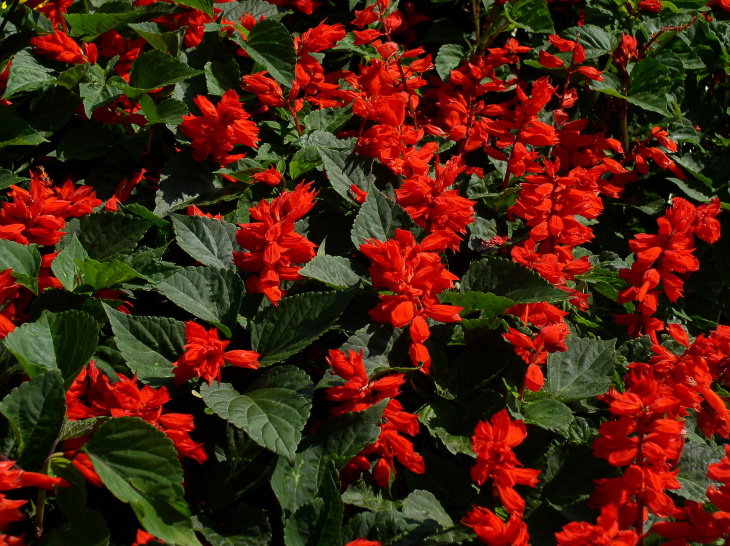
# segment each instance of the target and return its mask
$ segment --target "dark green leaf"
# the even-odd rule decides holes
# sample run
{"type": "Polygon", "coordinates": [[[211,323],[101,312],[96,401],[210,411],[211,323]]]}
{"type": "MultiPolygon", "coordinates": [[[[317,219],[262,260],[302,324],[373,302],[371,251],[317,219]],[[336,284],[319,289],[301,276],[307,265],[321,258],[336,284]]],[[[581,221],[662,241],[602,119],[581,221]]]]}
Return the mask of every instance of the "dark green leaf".
{"type": "Polygon", "coordinates": [[[141,54],[133,63],[130,73],[130,86],[136,89],[147,91],[185,80],[202,73],[202,71],[193,69],[183,62],[170,55],[154,49],[141,54]]]}
{"type": "Polygon", "coordinates": [[[284,360],[307,346],[329,330],[342,313],[352,297],[352,292],[311,292],[284,297],[277,306],[268,307],[257,315],[252,326],[251,337],[253,348],[261,354],[260,362],[264,365],[274,364],[284,360]]]}
{"type": "Polygon", "coordinates": [[[66,19],[70,26],[72,35],[80,37],[87,41],[93,40],[102,34],[112,29],[118,28],[138,19],[140,16],[139,12],[133,11],[127,11],[116,13],[69,13],[65,14],[66,19]]]}
{"type": "Polygon", "coordinates": [[[323,131],[314,131],[306,138],[306,148],[314,147],[320,155],[329,181],[335,191],[348,201],[352,201],[350,186],[354,184],[361,188],[366,188],[377,180],[373,171],[374,165],[372,160],[359,156],[353,152],[353,143],[336,138],[333,134],[323,131]]]}
{"type": "Polygon", "coordinates": [[[656,59],[646,58],[636,65],[631,73],[631,80],[628,101],[641,108],[667,116],[667,94],[671,89],[672,84],[667,68],[656,59]]]}
{"type": "Polygon", "coordinates": [[[285,366],[269,370],[253,382],[244,394],[240,394],[228,384],[206,385],[201,386],[201,394],[205,402],[214,412],[234,425],[244,430],[258,444],[280,455],[293,459],[311,409],[313,384],[306,373],[292,366],[285,366]]]}
{"type": "Polygon", "coordinates": [[[214,0],[175,0],[175,3],[193,8],[204,12],[211,16],[214,14],[213,9],[214,4],[214,0]]]}
{"type": "Polygon", "coordinates": [[[146,530],[166,543],[184,546],[200,546],[192,528],[189,509],[184,499],[182,468],[172,442],[164,433],[142,419],[130,417],[120,417],[107,420],[97,431],[85,447],[97,473],[109,490],[121,501],[129,504],[146,530]]]}
{"type": "Polygon", "coordinates": [[[457,44],[444,44],[439,49],[434,62],[436,70],[440,78],[445,81],[447,80],[450,74],[451,70],[455,69],[460,64],[465,52],[461,46],[457,44]]]}
{"type": "Polygon", "coordinates": [[[565,38],[579,42],[584,48],[586,59],[591,59],[612,53],[616,46],[617,39],[606,30],[600,27],[589,24],[581,26],[571,27],[560,33],[565,38]]]}
{"type": "Polygon", "coordinates": [[[188,154],[177,153],[164,165],[158,190],[155,199],[155,208],[153,212],[160,217],[168,213],[191,203],[202,194],[211,191],[216,187],[214,183],[214,176],[209,168],[204,164],[194,160],[188,154]]]}
{"type": "Polygon", "coordinates": [[[615,340],[606,340],[587,339],[570,336],[566,342],[568,350],[564,352],[551,353],[547,362],[547,374],[545,386],[543,392],[552,398],[564,402],[569,402],[600,395],[606,392],[612,382],[612,376],[615,366],[615,340]]]}
{"type": "Polygon", "coordinates": [[[197,267],[191,266],[177,271],[162,281],[154,285],[153,288],[174,303],[199,318],[208,322],[224,331],[229,338],[236,323],[239,308],[244,291],[243,281],[236,273],[228,269],[213,269],[209,267],[197,267]]]}
{"type": "Polygon", "coordinates": [[[18,327],[5,338],[5,346],[18,360],[26,373],[33,377],[49,371],[59,371],[68,385],[75,379],[82,367],[86,365],[96,349],[99,326],[89,314],[76,310],[70,310],[58,313],[44,311],[38,321],[26,323],[18,327]]]}
{"type": "Polygon", "coordinates": [[[345,258],[340,256],[324,255],[317,255],[304,266],[299,272],[302,276],[318,280],[334,288],[343,289],[355,286],[360,281],[360,277],[353,271],[350,262],[345,258]]]}
{"type": "Polygon", "coordinates": [[[510,20],[516,27],[524,29],[531,32],[542,33],[554,33],[554,29],[553,24],[546,0],[518,0],[517,2],[505,4],[505,13],[510,20]]]}
{"type": "Polygon", "coordinates": [[[205,265],[220,268],[233,268],[233,250],[240,250],[235,238],[236,226],[227,222],[205,217],[193,216],[185,216],[175,214],[170,215],[175,233],[177,244],[194,259],[205,265]]]}
{"type": "Polygon", "coordinates": [[[707,470],[710,464],[717,462],[723,457],[724,451],[722,447],[709,445],[695,441],[687,441],[684,446],[679,463],[679,472],[676,478],[683,486],[675,493],[686,499],[701,503],[707,502],[707,488],[714,483],[707,477],[707,470]]]}
{"type": "Polygon", "coordinates": [[[442,295],[442,300],[451,304],[465,308],[461,313],[466,313],[477,310],[483,311],[482,318],[496,316],[502,313],[508,308],[517,303],[512,299],[486,292],[476,292],[469,291],[465,292],[447,292],[442,295]]]}
{"type": "Polygon", "coordinates": [[[77,237],[90,258],[100,261],[107,261],[129,253],[134,249],[150,227],[150,223],[138,217],[120,213],[102,211],[83,216],[78,221],[77,237]]]}
{"type": "Polygon", "coordinates": [[[263,66],[276,81],[287,87],[291,87],[294,77],[294,71],[296,60],[293,38],[284,25],[277,21],[270,19],[266,19],[257,23],[251,31],[246,41],[238,42],[253,60],[263,66]]]}
{"type": "Polygon", "coordinates": [[[146,118],[150,124],[164,124],[176,126],[182,122],[182,117],[189,113],[187,106],[181,101],[171,98],[165,99],[156,104],[149,95],[143,95],[140,99],[140,104],[146,118]]]}
{"type": "Polygon", "coordinates": [[[109,319],[117,346],[130,369],[142,379],[155,379],[172,377],[172,369],[170,363],[178,359],[184,353],[185,337],[185,323],[166,317],[131,316],[117,311],[105,305],[105,310],[109,319]]]}
{"type": "Polygon", "coordinates": [[[368,239],[383,241],[393,237],[396,228],[402,228],[407,221],[408,215],[393,199],[386,196],[372,185],[368,192],[366,200],[362,205],[354,222],[350,237],[357,248],[368,239]]]}
{"type": "Polygon", "coordinates": [[[236,88],[240,85],[241,77],[237,61],[232,57],[225,61],[211,61],[205,64],[205,76],[208,93],[212,95],[223,95],[227,90],[236,88]]]}
{"type": "Polygon", "coordinates": [[[546,399],[524,404],[521,410],[525,418],[524,421],[529,424],[534,424],[542,428],[567,436],[569,427],[573,421],[573,415],[570,409],[564,404],[556,400],[546,399]]]}
{"type": "Polygon", "coordinates": [[[28,50],[23,50],[14,55],[9,71],[9,75],[6,88],[2,98],[7,99],[12,99],[17,93],[31,91],[51,85],[55,78],[52,74],[52,70],[39,64],[28,50]]]}
{"type": "Polygon", "coordinates": [[[184,31],[180,29],[168,32],[160,32],[156,24],[148,22],[133,24],[127,25],[131,28],[140,36],[144,39],[154,48],[164,53],[168,52],[172,55],[177,56],[183,44],[184,31]]]}
{"type": "Polygon", "coordinates": [[[473,263],[462,279],[461,292],[475,291],[480,292],[490,292],[511,299],[518,303],[528,303],[545,301],[550,302],[564,301],[569,298],[568,294],[557,288],[535,272],[504,258],[490,257],[473,263]]]}
{"type": "Polygon", "coordinates": [[[46,457],[51,453],[62,426],[66,410],[65,399],[65,391],[61,375],[55,372],[49,372],[37,376],[14,389],[0,402],[0,411],[9,421],[16,441],[17,451],[17,463],[27,471],[37,471],[42,468],[46,457]]]}
{"type": "Polygon", "coordinates": [[[17,282],[28,288],[35,293],[37,292],[37,282],[41,259],[39,251],[34,245],[24,245],[8,240],[0,240],[0,272],[10,268],[13,272],[13,276],[17,282]]]}
{"type": "Polygon", "coordinates": [[[317,130],[332,133],[340,130],[352,117],[351,107],[349,105],[346,107],[333,107],[314,110],[308,114],[303,118],[303,122],[308,131],[313,131],[317,130]]]}
{"type": "Polygon", "coordinates": [[[93,292],[112,287],[132,279],[141,277],[140,275],[126,263],[116,259],[108,262],[100,262],[91,258],[76,258],[77,271],[80,281],[80,286],[86,287],[93,292]]]}
{"type": "Polygon", "coordinates": [[[32,146],[47,142],[47,139],[38,131],[32,127],[29,123],[19,117],[0,115],[0,149],[9,146],[32,146]]]}
{"type": "Polygon", "coordinates": [[[315,498],[299,508],[293,515],[286,519],[284,530],[284,538],[286,546],[328,546],[339,542],[344,506],[339,492],[340,482],[339,477],[333,466],[329,466],[329,472],[325,473],[315,498]]]}

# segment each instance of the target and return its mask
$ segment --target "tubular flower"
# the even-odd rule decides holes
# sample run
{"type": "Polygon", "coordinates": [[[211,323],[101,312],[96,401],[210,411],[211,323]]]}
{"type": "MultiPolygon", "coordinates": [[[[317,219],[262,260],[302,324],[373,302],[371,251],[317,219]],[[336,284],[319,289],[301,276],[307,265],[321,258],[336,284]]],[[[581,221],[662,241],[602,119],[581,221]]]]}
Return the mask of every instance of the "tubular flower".
{"type": "Polygon", "coordinates": [[[588,544],[598,546],[634,546],[639,542],[639,537],[634,530],[620,530],[617,518],[617,508],[613,505],[608,505],[603,508],[595,526],[586,522],[572,522],[565,525],[561,531],[555,534],[558,546],[583,546],[588,544]]]}
{"type": "MultiPolygon", "coordinates": [[[[93,360],[83,369],[69,389],[66,398],[68,420],[76,420],[104,416],[118,417],[123,416],[140,417],[165,433],[173,442],[181,457],[188,457],[202,463],[208,458],[201,444],[195,443],[189,435],[194,429],[193,415],[178,413],[165,413],[163,407],[171,398],[165,386],[156,389],[148,385],[139,387],[136,378],[129,378],[119,373],[114,382],[97,368],[93,360]]],[[[77,461],[75,456],[74,464],[83,473],[90,469],[83,467],[83,460],[77,461]]],[[[73,452],[81,446],[86,439],[82,439],[81,443],[75,440],[73,452]]]]}
{"type": "Polygon", "coordinates": [[[505,408],[494,415],[489,422],[481,421],[477,424],[472,439],[472,448],[476,455],[476,464],[471,470],[472,479],[479,486],[491,479],[495,490],[507,510],[514,515],[520,515],[524,512],[525,502],[513,487],[517,484],[536,487],[540,470],[523,468],[512,449],[524,441],[527,435],[526,428],[523,422],[511,420],[505,408]]]}
{"type": "Polygon", "coordinates": [[[258,128],[255,123],[249,120],[250,114],[244,110],[235,91],[230,88],[221,98],[219,102],[215,107],[204,95],[199,95],[193,100],[203,115],[199,116],[190,115],[184,116],[180,129],[185,135],[192,139],[193,157],[196,161],[204,161],[210,156],[214,162],[224,165],[245,157],[245,154],[228,154],[236,145],[243,145],[255,148],[259,145],[258,128]]]}
{"type": "Polygon", "coordinates": [[[310,211],[313,206],[317,192],[311,189],[312,182],[299,184],[293,191],[285,191],[270,202],[262,201],[256,206],[249,209],[250,214],[257,222],[240,224],[236,236],[238,242],[246,251],[233,253],[235,264],[244,271],[255,273],[246,280],[247,290],[254,293],[263,293],[275,306],[284,294],[280,282],[302,279],[298,272],[301,266],[293,264],[306,263],[314,257],[316,245],[302,235],[295,232],[295,223],[310,211]]]}
{"type": "Polygon", "coordinates": [[[439,255],[431,250],[444,248],[444,241],[449,238],[438,232],[427,236],[420,244],[416,244],[413,234],[407,230],[396,229],[394,238],[384,242],[373,239],[360,245],[360,249],[372,262],[370,273],[374,287],[380,287],[393,291],[393,295],[379,295],[380,303],[369,312],[373,319],[400,328],[410,325],[409,331],[411,338],[410,356],[414,366],[421,364],[423,373],[428,373],[430,368],[430,357],[424,342],[431,336],[426,317],[441,322],[457,322],[461,320],[460,314],[462,307],[440,304],[437,295],[447,289],[453,287],[458,277],[448,272],[439,255]]]}
{"type": "Polygon", "coordinates": [[[175,383],[179,384],[193,377],[201,377],[210,384],[215,380],[220,382],[221,368],[227,363],[237,367],[253,369],[258,368],[259,364],[258,360],[259,354],[253,351],[241,350],[233,350],[224,352],[230,341],[218,339],[218,331],[214,328],[207,330],[200,325],[193,321],[187,321],[186,326],[186,337],[185,352],[177,361],[173,362],[173,372],[175,376],[175,383]]]}
{"type": "Polygon", "coordinates": [[[83,49],[70,37],[62,31],[57,30],[50,34],[35,37],[30,39],[30,43],[34,46],[35,51],[40,55],[63,63],[74,64],[96,63],[98,56],[96,46],[90,43],[85,43],[83,49]]]}
{"type": "Polygon", "coordinates": [[[474,506],[470,512],[462,519],[462,523],[467,526],[472,528],[482,542],[491,546],[528,546],[529,537],[527,526],[518,514],[511,514],[508,521],[506,523],[490,510],[479,506],[474,506]]]}

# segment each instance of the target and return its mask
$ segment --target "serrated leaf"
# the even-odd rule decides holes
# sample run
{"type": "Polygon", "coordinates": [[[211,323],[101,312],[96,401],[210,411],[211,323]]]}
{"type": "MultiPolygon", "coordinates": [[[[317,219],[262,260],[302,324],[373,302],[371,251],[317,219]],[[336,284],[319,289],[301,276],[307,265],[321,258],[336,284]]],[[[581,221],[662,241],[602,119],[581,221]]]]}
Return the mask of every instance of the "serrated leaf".
{"type": "Polygon", "coordinates": [[[328,546],[339,541],[343,515],[344,507],[339,491],[340,483],[339,477],[330,463],[329,472],[325,473],[318,489],[316,496],[286,519],[284,527],[284,538],[286,546],[328,546]]]}
{"type": "Polygon", "coordinates": [[[4,340],[6,348],[16,357],[26,373],[32,378],[48,371],[59,371],[67,385],[73,381],[94,353],[98,339],[99,324],[89,315],[76,309],[57,313],[45,311],[37,321],[23,324],[10,333],[4,340]]]}
{"type": "Polygon", "coordinates": [[[53,70],[39,64],[32,55],[29,50],[22,50],[15,54],[9,69],[9,75],[6,88],[2,98],[7,99],[11,99],[16,93],[31,91],[51,85],[56,78],[52,75],[53,70]]]}
{"type": "Polygon", "coordinates": [[[505,13],[507,17],[516,27],[524,29],[530,32],[543,33],[555,33],[553,24],[546,0],[518,0],[517,2],[505,4],[505,13]]]}
{"type": "Polygon", "coordinates": [[[568,294],[557,288],[533,271],[504,258],[490,257],[473,263],[463,277],[461,284],[461,292],[490,292],[510,299],[517,303],[529,303],[545,301],[550,302],[564,301],[569,298],[568,294]]]}
{"type": "Polygon", "coordinates": [[[176,126],[182,122],[182,117],[190,112],[187,107],[183,102],[173,98],[167,98],[156,104],[149,95],[144,95],[140,98],[139,102],[146,119],[148,120],[149,124],[164,124],[176,126]]]}
{"type": "Polygon", "coordinates": [[[207,406],[221,417],[243,430],[258,444],[282,456],[293,459],[311,409],[313,384],[306,373],[292,366],[285,366],[269,370],[253,382],[244,394],[239,394],[230,384],[205,385],[201,386],[201,394],[207,406]]]}
{"type": "Polygon", "coordinates": [[[615,340],[602,340],[582,338],[571,336],[566,340],[567,351],[553,353],[549,355],[547,363],[547,375],[543,392],[553,399],[563,402],[570,402],[600,395],[607,391],[612,382],[612,377],[615,367],[615,340]]]}
{"type": "Polygon", "coordinates": [[[332,133],[340,130],[352,117],[351,105],[343,107],[335,107],[323,108],[310,112],[303,118],[303,122],[307,130],[312,131],[322,131],[332,133]]]}
{"type": "Polygon", "coordinates": [[[170,216],[178,245],[193,258],[207,266],[222,268],[233,268],[233,251],[239,249],[235,236],[237,230],[236,226],[227,222],[205,217],[193,216],[185,216],[174,214],[170,216]]]}
{"type": "Polygon", "coordinates": [[[71,34],[79,37],[87,41],[92,41],[100,35],[112,29],[118,28],[138,19],[141,14],[135,10],[115,13],[66,13],[65,17],[71,28],[71,34]]]}
{"type": "Polygon", "coordinates": [[[64,382],[60,374],[55,372],[49,372],[37,376],[15,388],[0,403],[0,411],[9,421],[16,441],[17,449],[17,463],[27,471],[36,471],[42,468],[46,457],[50,454],[61,429],[66,411],[64,382]]]}
{"type": "Polygon", "coordinates": [[[96,417],[92,418],[84,419],[74,421],[64,420],[59,437],[60,442],[90,435],[102,424],[106,417],[96,417]]]}
{"type": "Polygon", "coordinates": [[[130,504],[141,524],[148,532],[167,543],[184,546],[200,546],[192,528],[189,509],[184,499],[182,468],[172,442],[164,433],[142,419],[131,417],[120,417],[107,420],[96,432],[85,447],[96,471],[106,487],[121,501],[130,504]]]}
{"type": "Polygon", "coordinates": [[[436,70],[439,76],[444,81],[448,80],[451,70],[457,68],[463,58],[465,53],[462,47],[457,44],[444,44],[439,49],[434,62],[436,70]]]}
{"type": "Polygon", "coordinates": [[[7,240],[0,240],[0,272],[10,268],[13,272],[13,276],[16,282],[30,289],[33,293],[37,293],[37,282],[41,259],[40,253],[34,245],[25,245],[7,240]]]}
{"type": "Polygon", "coordinates": [[[210,61],[206,63],[204,68],[207,88],[209,94],[221,96],[229,89],[235,89],[240,83],[241,77],[239,67],[237,61],[231,57],[225,61],[210,61]]]}
{"type": "Polygon", "coordinates": [[[33,146],[48,141],[40,132],[35,129],[26,121],[20,118],[14,116],[0,115],[0,149],[9,146],[33,146]]]}
{"type": "Polygon", "coordinates": [[[561,32],[562,37],[578,42],[583,46],[586,59],[591,59],[612,53],[616,46],[617,39],[610,33],[604,29],[595,25],[585,24],[587,25],[571,27],[561,32]]]}
{"type": "Polygon", "coordinates": [[[366,200],[362,205],[355,219],[351,233],[351,239],[357,248],[368,239],[375,239],[381,241],[392,238],[396,228],[402,228],[409,218],[406,212],[392,199],[387,197],[375,187],[371,185],[366,200]]]}
{"type": "Polygon", "coordinates": [[[339,139],[330,133],[323,131],[313,131],[306,140],[306,147],[314,147],[319,154],[324,166],[329,181],[335,191],[344,198],[351,202],[350,188],[353,184],[361,188],[365,188],[376,181],[373,160],[359,156],[353,152],[353,143],[339,139]]]}
{"type": "Polygon", "coordinates": [[[156,379],[172,377],[172,368],[170,364],[183,354],[185,342],[185,323],[166,317],[134,316],[119,312],[105,305],[105,310],[110,322],[114,336],[114,341],[130,369],[134,373],[142,380],[156,379]]]}
{"type": "Polygon", "coordinates": [[[185,33],[183,29],[167,32],[160,32],[156,24],[149,22],[142,22],[144,23],[128,24],[129,28],[133,29],[136,33],[150,44],[154,48],[164,53],[168,52],[174,56],[178,55],[182,46],[185,33]]]}
{"type": "Polygon", "coordinates": [[[88,257],[102,262],[111,260],[134,250],[151,225],[150,222],[137,217],[117,212],[100,211],[79,218],[76,233],[79,241],[87,253],[88,257]]]}
{"type": "Polygon", "coordinates": [[[190,68],[187,64],[166,53],[153,49],[141,54],[132,64],[129,82],[130,86],[139,90],[148,91],[188,79],[202,73],[202,71],[190,68]]]}
{"type": "Polygon", "coordinates": [[[243,281],[236,273],[228,269],[213,269],[209,267],[197,267],[191,266],[177,271],[168,277],[153,286],[155,290],[183,309],[197,317],[223,330],[227,337],[230,337],[232,329],[235,325],[244,290],[243,281]]]}
{"type": "Polygon", "coordinates": [[[239,44],[253,60],[263,66],[276,81],[288,88],[292,86],[296,61],[293,38],[284,25],[277,21],[270,19],[266,19],[257,23],[249,34],[245,42],[241,40],[239,44]]]}
{"type": "Polygon", "coordinates": [[[214,12],[213,13],[214,0],[175,0],[175,3],[193,8],[202,11],[208,15],[213,16],[214,12]]]}
{"type": "Polygon", "coordinates": [[[702,503],[707,501],[707,488],[714,484],[707,475],[707,470],[710,464],[717,462],[725,455],[722,446],[714,446],[689,440],[685,443],[679,463],[679,472],[676,479],[682,484],[681,489],[674,491],[680,496],[686,499],[702,503]]]}
{"type": "Polygon", "coordinates": [[[502,296],[498,296],[489,292],[483,292],[468,291],[464,292],[446,292],[442,294],[442,301],[464,308],[463,314],[477,310],[483,311],[481,318],[485,318],[499,315],[512,306],[516,304],[515,300],[502,296]]]}
{"type": "Polygon", "coordinates": [[[51,271],[67,290],[72,291],[81,284],[80,272],[77,265],[76,260],[88,257],[88,254],[79,241],[75,233],[70,233],[64,240],[64,248],[58,253],[51,266],[51,271]]]}
{"type": "Polygon", "coordinates": [[[324,255],[317,255],[298,271],[302,276],[318,280],[334,288],[344,289],[357,285],[361,278],[353,271],[350,262],[345,258],[340,256],[324,255]]]}
{"type": "Polygon", "coordinates": [[[647,58],[638,63],[631,72],[630,89],[627,100],[633,104],[647,110],[667,116],[667,94],[671,89],[672,84],[667,68],[661,63],[655,59],[647,58]]]}
{"type": "Polygon", "coordinates": [[[416,489],[409,494],[403,501],[402,512],[404,516],[410,519],[421,521],[433,520],[443,528],[448,528],[454,526],[454,522],[446,512],[441,504],[434,494],[429,491],[416,489]]]}
{"type": "Polygon", "coordinates": [[[164,165],[155,199],[155,207],[153,211],[156,215],[161,216],[178,209],[192,202],[203,193],[209,192],[215,189],[214,175],[205,164],[193,160],[191,156],[184,153],[177,153],[164,165]]]}
{"type": "Polygon", "coordinates": [[[270,365],[284,360],[307,346],[329,330],[342,313],[354,294],[347,292],[311,292],[284,297],[279,302],[278,306],[271,306],[256,315],[251,332],[251,339],[254,349],[262,355],[259,360],[262,365],[270,365]]]}
{"type": "Polygon", "coordinates": [[[521,410],[525,418],[525,423],[534,424],[542,428],[567,436],[569,427],[573,421],[573,415],[571,410],[564,404],[555,400],[545,399],[529,403],[525,403],[521,410]]]}

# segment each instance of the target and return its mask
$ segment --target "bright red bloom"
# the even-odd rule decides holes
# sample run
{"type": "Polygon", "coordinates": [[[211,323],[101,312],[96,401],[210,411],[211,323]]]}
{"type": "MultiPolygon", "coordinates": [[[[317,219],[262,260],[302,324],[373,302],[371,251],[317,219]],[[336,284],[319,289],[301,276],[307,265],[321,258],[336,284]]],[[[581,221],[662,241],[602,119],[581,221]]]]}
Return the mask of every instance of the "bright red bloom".
{"type": "MultiPolygon", "coordinates": [[[[67,419],[76,420],[102,416],[126,416],[139,417],[163,431],[173,442],[181,457],[188,457],[202,463],[208,458],[202,444],[194,442],[188,434],[194,430],[193,415],[177,413],[165,413],[163,407],[171,398],[165,386],[156,389],[148,385],[139,387],[136,378],[129,378],[118,372],[115,383],[97,368],[92,360],[81,372],[69,389],[66,396],[67,408],[67,419]]],[[[75,444],[75,449],[81,446],[75,444]]]]}
{"type": "Polygon", "coordinates": [[[282,175],[275,167],[271,166],[269,168],[263,171],[252,174],[252,179],[258,182],[266,184],[273,187],[278,185],[282,180],[282,175]]]}
{"type": "Polygon", "coordinates": [[[508,521],[506,523],[490,510],[475,505],[469,513],[462,519],[462,524],[472,528],[482,542],[491,546],[528,546],[529,536],[526,523],[522,520],[520,515],[515,514],[511,514],[508,521]]]}
{"type": "Polygon", "coordinates": [[[285,293],[280,286],[282,281],[291,281],[303,278],[298,273],[301,266],[293,264],[306,263],[314,257],[316,245],[302,235],[295,232],[295,223],[310,211],[313,206],[317,191],[311,190],[312,182],[299,184],[293,191],[285,191],[270,202],[262,201],[256,206],[249,209],[251,217],[258,221],[246,224],[240,224],[236,236],[238,242],[246,251],[233,253],[235,264],[244,271],[255,273],[246,280],[246,285],[249,292],[262,293],[275,305],[285,293]]]}
{"type": "Polygon", "coordinates": [[[95,45],[90,43],[85,43],[83,49],[70,37],[62,31],[55,30],[52,34],[37,36],[30,39],[30,42],[38,54],[57,61],[70,64],[76,64],[95,63],[97,59],[97,50],[95,45]]]}
{"type": "Polygon", "coordinates": [[[159,542],[163,543],[165,542],[158,539],[149,533],[142,529],[138,529],[136,536],[135,541],[131,546],[143,546],[148,544],[152,542],[159,542]]]}
{"type": "Polygon", "coordinates": [[[382,546],[382,543],[379,541],[370,540],[363,538],[359,538],[349,542],[344,546],[382,546]]]}
{"type": "Polygon", "coordinates": [[[338,350],[330,350],[327,360],[335,374],[346,380],[344,384],[328,388],[326,392],[327,399],[341,403],[332,410],[333,415],[340,415],[345,413],[365,410],[385,398],[394,398],[399,394],[401,385],[405,382],[405,374],[390,374],[375,380],[370,380],[364,365],[362,352],[349,351],[348,354],[338,350]]]}
{"type": "Polygon", "coordinates": [[[523,422],[511,420],[506,408],[493,415],[490,422],[481,421],[477,424],[472,439],[472,448],[476,455],[476,464],[471,470],[471,475],[474,482],[480,485],[491,479],[495,489],[506,509],[512,514],[522,514],[526,503],[513,487],[518,484],[536,487],[540,470],[523,468],[512,449],[523,442],[527,435],[526,428],[523,422]]]}
{"type": "Polygon", "coordinates": [[[639,542],[639,537],[634,530],[620,530],[619,524],[617,520],[617,508],[613,505],[603,506],[595,526],[586,522],[572,522],[565,525],[561,531],[555,534],[558,546],[583,546],[587,545],[604,546],[634,546],[639,542]]]}
{"type": "Polygon", "coordinates": [[[193,321],[187,321],[186,326],[186,337],[185,352],[177,361],[173,362],[175,378],[175,383],[179,384],[193,377],[201,377],[210,384],[215,380],[220,381],[221,373],[220,369],[227,363],[242,368],[255,369],[259,367],[258,359],[260,355],[254,351],[240,350],[224,351],[231,341],[219,339],[217,330],[213,328],[207,330],[200,325],[193,321]]]}
{"type": "Polygon", "coordinates": [[[228,153],[237,145],[243,145],[255,148],[259,145],[258,128],[255,123],[249,120],[250,114],[244,110],[235,91],[230,88],[221,98],[219,102],[215,107],[204,95],[199,95],[193,100],[203,115],[199,116],[190,115],[184,116],[180,129],[184,134],[192,139],[193,157],[196,161],[203,161],[210,156],[217,163],[224,165],[245,157],[245,153],[233,155],[228,153]]]}

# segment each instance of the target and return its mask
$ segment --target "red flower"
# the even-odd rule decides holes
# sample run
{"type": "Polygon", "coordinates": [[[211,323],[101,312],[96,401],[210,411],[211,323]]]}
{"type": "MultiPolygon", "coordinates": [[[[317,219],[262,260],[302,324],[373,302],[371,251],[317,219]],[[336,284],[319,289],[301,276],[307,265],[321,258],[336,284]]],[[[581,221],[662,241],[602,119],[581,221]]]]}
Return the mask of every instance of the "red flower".
{"type": "Polygon", "coordinates": [[[540,470],[523,468],[512,449],[524,441],[527,435],[526,428],[523,422],[511,420],[506,408],[493,415],[490,422],[480,421],[476,426],[472,442],[472,448],[476,455],[476,464],[471,470],[472,479],[480,486],[491,478],[495,489],[506,509],[512,514],[522,514],[526,503],[513,487],[518,484],[536,487],[540,470]]]}
{"type": "Polygon", "coordinates": [[[175,383],[179,384],[193,377],[201,377],[210,384],[215,380],[220,381],[221,374],[220,369],[226,362],[238,367],[253,369],[258,368],[259,364],[258,360],[259,354],[253,351],[241,350],[224,351],[230,341],[219,340],[216,328],[206,330],[200,325],[193,321],[187,321],[186,326],[186,337],[185,352],[174,364],[175,383]]]}
{"type": "Polygon", "coordinates": [[[608,505],[603,507],[595,525],[584,522],[572,522],[565,525],[561,531],[555,534],[558,546],[583,546],[587,545],[624,546],[634,546],[639,542],[639,537],[634,530],[620,530],[619,524],[617,520],[617,509],[615,505],[608,505]]]}
{"type": "Polygon", "coordinates": [[[37,53],[45,57],[64,63],[75,64],[96,63],[97,57],[97,50],[95,45],[90,43],[85,43],[83,49],[70,37],[62,31],[57,30],[50,34],[34,37],[29,40],[37,53]]]}
{"type": "Polygon", "coordinates": [[[258,144],[258,128],[254,122],[247,120],[250,116],[240,104],[238,94],[230,88],[221,98],[216,107],[203,95],[199,95],[193,100],[203,115],[199,116],[189,115],[184,116],[180,129],[184,134],[192,139],[193,158],[198,161],[203,161],[210,156],[217,163],[224,165],[242,158],[245,154],[232,155],[228,153],[237,145],[243,145],[256,148],[258,144]]]}
{"type": "Polygon", "coordinates": [[[278,185],[282,179],[282,174],[275,169],[277,168],[270,166],[269,168],[263,171],[253,174],[252,177],[256,182],[261,182],[273,187],[278,185]]]}
{"type": "Polygon", "coordinates": [[[246,272],[256,273],[247,279],[246,286],[250,293],[263,293],[272,303],[277,304],[285,292],[279,288],[282,280],[292,281],[302,278],[298,272],[301,266],[293,264],[305,263],[313,258],[316,245],[294,230],[296,221],[308,213],[313,206],[317,192],[310,190],[312,182],[300,184],[292,191],[285,191],[270,202],[262,201],[256,206],[249,209],[250,214],[257,222],[240,224],[236,236],[238,242],[246,251],[233,253],[235,264],[246,272]]]}
{"type": "Polygon", "coordinates": [[[482,542],[491,546],[528,546],[529,536],[526,525],[519,515],[511,514],[508,521],[506,523],[490,510],[475,505],[469,513],[462,519],[462,523],[467,526],[472,528],[482,542]]]}

